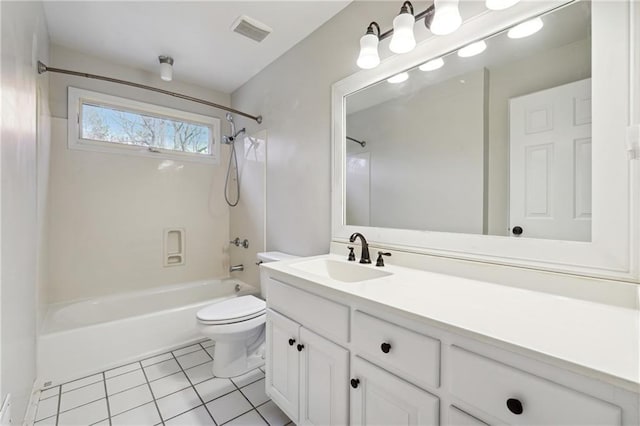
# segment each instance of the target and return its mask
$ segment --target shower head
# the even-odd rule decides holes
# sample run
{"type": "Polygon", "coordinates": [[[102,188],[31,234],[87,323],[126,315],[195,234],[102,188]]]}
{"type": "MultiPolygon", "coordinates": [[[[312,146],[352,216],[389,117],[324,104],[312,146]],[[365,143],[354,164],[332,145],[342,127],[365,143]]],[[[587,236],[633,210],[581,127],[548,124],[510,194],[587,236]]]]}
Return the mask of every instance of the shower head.
{"type": "Polygon", "coordinates": [[[245,132],[245,128],[243,128],[236,132],[235,124],[233,120],[233,117],[231,113],[227,113],[226,116],[226,120],[230,123],[231,129],[231,134],[228,136],[223,136],[223,143],[228,144],[232,144],[234,143],[236,138],[241,134],[245,132]]]}
{"type": "Polygon", "coordinates": [[[233,122],[233,117],[231,113],[227,112],[226,115],[226,120],[230,122],[233,122]]]}

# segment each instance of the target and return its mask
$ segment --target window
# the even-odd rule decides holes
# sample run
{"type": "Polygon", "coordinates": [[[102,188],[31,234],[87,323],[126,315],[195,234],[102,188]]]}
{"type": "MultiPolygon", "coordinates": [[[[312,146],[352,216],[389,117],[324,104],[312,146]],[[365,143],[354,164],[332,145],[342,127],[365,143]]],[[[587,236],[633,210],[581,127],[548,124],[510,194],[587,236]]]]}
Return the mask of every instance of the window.
{"type": "Polygon", "coordinates": [[[215,118],[89,91],[70,87],[69,92],[69,148],[104,152],[119,153],[213,163],[217,163],[219,155],[219,138],[220,120],[215,118]]]}

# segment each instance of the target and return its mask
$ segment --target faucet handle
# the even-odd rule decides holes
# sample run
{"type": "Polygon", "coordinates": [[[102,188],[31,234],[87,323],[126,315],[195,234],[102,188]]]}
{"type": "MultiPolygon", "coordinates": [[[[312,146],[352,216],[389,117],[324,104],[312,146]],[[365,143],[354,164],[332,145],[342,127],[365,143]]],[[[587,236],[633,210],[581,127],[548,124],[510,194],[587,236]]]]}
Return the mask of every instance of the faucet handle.
{"type": "Polygon", "coordinates": [[[378,267],[382,267],[385,266],[384,263],[383,256],[391,256],[391,254],[390,252],[386,252],[378,251],[378,257],[376,262],[376,266],[378,267]]]}
{"type": "Polygon", "coordinates": [[[354,247],[350,247],[352,246],[348,247],[349,251],[348,257],[348,261],[355,261],[356,259],[354,251],[354,247]]]}

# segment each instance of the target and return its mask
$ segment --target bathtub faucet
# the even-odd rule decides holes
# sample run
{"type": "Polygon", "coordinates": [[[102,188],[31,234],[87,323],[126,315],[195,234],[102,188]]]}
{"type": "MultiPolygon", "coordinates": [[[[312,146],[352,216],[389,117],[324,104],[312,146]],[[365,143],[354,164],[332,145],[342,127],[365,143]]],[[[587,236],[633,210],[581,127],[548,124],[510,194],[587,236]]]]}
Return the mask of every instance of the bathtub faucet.
{"type": "Polygon", "coordinates": [[[240,265],[234,265],[230,266],[229,271],[230,272],[240,272],[244,271],[244,265],[242,264],[238,264],[240,265]]]}

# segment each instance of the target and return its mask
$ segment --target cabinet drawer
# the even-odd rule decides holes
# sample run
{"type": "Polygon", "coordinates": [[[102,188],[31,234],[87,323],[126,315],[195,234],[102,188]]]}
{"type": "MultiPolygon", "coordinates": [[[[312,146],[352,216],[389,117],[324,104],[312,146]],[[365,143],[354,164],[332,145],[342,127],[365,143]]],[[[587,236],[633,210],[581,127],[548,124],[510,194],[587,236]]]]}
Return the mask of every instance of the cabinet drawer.
{"type": "Polygon", "coordinates": [[[621,425],[621,408],[541,378],[465,350],[455,346],[451,346],[451,393],[479,409],[510,424],[523,425],[621,425]]]}
{"type": "Polygon", "coordinates": [[[355,311],[353,320],[352,339],[356,350],[360,355],[416,384],[433,388],[439,387],[440,349],[440,341],[358,311],[355,311]]]}
{"type": "Polygon", "coordinates": [[[461,410],[454,406],[449,406],[449,420],[448,424],[452,426],[488,426],[488,424],[476,418],[461,410]]]}
{"type": "Polygon", "coordinates": [[[312,294],[285,284],[279,281],[269,278],[267,283],[268,287],[267,292],[267,306],[291,318],[307,328],[335,341],[344,343],[348,342],[349,332],[349,308],[312,294]]]}

